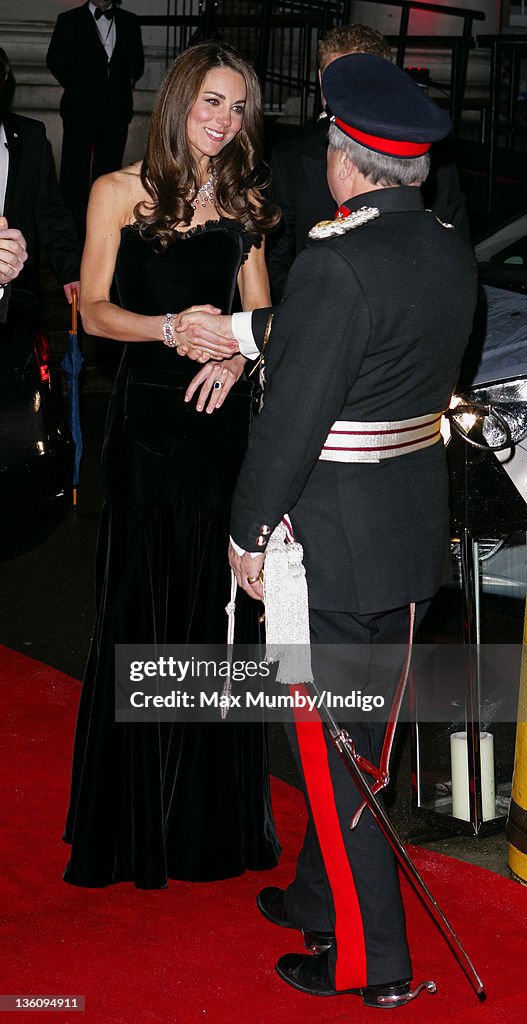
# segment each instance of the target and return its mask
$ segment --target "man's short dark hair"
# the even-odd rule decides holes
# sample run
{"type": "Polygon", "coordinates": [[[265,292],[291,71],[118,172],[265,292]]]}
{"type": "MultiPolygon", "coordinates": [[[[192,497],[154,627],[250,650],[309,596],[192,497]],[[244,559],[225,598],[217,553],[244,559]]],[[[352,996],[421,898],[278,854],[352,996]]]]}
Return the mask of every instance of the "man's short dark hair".
{"type": "Polygon", "coordinates": [[[331,28],[319,43],[318,48],[318,59],[319,67],[323,68],[329,56],[337,54],[342,55],[354,52],[368,53],[388,60],[392,59],[390,47],[382,34],[370,26],[357,24],[348,24],[331,28]]]}

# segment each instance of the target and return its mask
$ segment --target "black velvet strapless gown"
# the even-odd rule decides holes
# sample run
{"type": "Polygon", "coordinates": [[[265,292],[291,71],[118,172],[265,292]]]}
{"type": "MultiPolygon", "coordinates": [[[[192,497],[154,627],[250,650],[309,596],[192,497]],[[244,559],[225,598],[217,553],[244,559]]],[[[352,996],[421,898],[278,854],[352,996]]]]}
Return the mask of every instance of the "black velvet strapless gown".
{"type": "MultiPolygon", "coordinates": [[[[174,439],[145,444],[132,439],[124,430],[124,394],[129,368],[163,371],[184,370],[190,381],[200,365],[180,357],[161,343],[132,343],[126,347],[111,400],[103,456],[103,509],[97,555],[97,619],[81,698],[74,753],[71,800],[64,839],[72,844],[64,880],[82,886],[102,886],[131,879],[139,888],[165,887],[168,878],[205,882],[275,866],[279,851],[271,810],[264,724],[128,723],[114,722],[114,644],[119,643],[225,643],[230,580],[226,557],[231,496],[243,455],[243,443],[238,447],[218,442],[215,415],[198,414],[204,438],[182,442],[174,439]]],[[[180,236],[163,252],[155,242],[143,240],[135,227],[124,228],[115,275],[122,307],[153,316],[207,301],[227,312],[233,300],[237,273],[250,243],[237,221],[212,221],[180,236]]],[[[258,606],[241,594],[237,602],[237,628],[240,640],[256,640],[258,606]]],[[[240,438],[247,438],[247,406],[230,396],[232,415],[240,405],[240,438]]]]}

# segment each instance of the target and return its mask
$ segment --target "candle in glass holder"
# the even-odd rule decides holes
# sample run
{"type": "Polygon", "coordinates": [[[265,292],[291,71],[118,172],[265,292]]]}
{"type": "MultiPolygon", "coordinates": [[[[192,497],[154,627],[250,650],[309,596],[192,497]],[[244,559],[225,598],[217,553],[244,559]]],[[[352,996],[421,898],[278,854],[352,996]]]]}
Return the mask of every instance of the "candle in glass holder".
{"type": "MultiPolygon", "coordinates": [[[[452,812],[453,816],[462,820],[470,820],[467,732],[463,731],[451,734],[450,739],[452,782],[452,812]]],[[[495,813],[494,745],[492,733],[480,732],[482,815],[484,821],[494,819],[495,813]]]]}

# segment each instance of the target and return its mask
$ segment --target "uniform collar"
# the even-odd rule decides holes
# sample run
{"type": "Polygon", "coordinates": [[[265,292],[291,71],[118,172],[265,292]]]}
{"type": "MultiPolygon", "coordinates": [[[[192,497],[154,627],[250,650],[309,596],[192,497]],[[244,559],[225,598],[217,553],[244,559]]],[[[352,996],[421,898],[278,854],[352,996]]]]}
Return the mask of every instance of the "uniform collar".
{"type": "Polygon", "coordinates": [[[420,187],[411,186],[397,186],[389,188],[379,189],[359,195],[347,201],[339,207],[345,217],[349,212],[353,212],[364,206],[375,206],[382,213],[421,211],[425,209],[420,187]]]}

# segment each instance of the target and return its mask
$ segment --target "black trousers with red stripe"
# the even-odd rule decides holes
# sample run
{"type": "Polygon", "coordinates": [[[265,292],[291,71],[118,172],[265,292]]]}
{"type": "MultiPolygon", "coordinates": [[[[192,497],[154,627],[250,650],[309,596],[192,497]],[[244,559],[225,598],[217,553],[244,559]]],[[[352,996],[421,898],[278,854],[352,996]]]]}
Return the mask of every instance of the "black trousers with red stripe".
{"type": "MultiPolygon", "coordinates": [[[[391,849],[369,810],[365,809],[357,826],[352,831],[349,824],[362,799],[347,769],[321,722],[298,722],[285,726],[303,781],[309,817],[304,843],[298,860],[295,879],[285,892],[285,903],[288,916],[298,927],[335,932],[336,942],[330,953],[330,968],[337,990],[380,984],[412,976],[396,862],[391,849]]],[[[311,610],[310,617],[314,675],[319,689],[335,690],[334,670],[325,664],[323,646],[329,644],[361,645],[362,654],[355,667],[356,676],[347,683],[348,688],[375,695],[382,693],[388,710],[399,673],[391,667],[371,667],[368,653],[375,644],[397,645],[401,655],[408,639],[410,609],[406,607],[377,615],[366,616],[311,610]]],[[[339,723],[347,727],[359,753],[375,764],[379,764],[385,729],[384,722],[345,721],[336,713],[339,723]]],[[[428,604],[416,608],[416,623],[420,622],[428,604]]]]}

